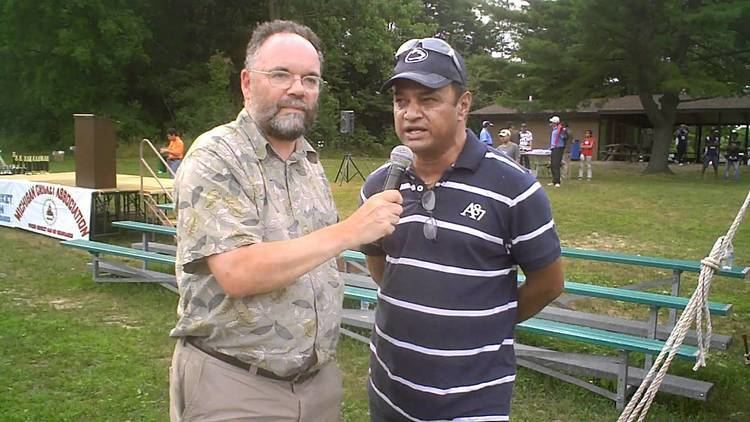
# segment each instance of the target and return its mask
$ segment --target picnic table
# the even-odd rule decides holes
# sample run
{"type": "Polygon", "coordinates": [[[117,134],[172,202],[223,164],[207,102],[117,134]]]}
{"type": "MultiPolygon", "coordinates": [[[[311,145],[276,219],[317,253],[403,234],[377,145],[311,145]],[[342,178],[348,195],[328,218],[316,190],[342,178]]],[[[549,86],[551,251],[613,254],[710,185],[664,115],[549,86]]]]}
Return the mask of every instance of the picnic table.
{"type": "MultiPolygon", "coordinates": [[[[521,151],[520,155],[529,157],[529,164],[531,172],[538,178],[551,177],[551,169],[550,164],[551,149],[534,149],[530,151],[521,151]]],[[[570,166],[565,154],[561,162],[561,178],[569,178],[570,166]]]]}
{"type": "Polygon", "coordinates": [[[605,150],[600,153],[602,161],[613,161],[617,160],[622,161],[628,161],[633,162],[638,160],[638,146],[627,144],[609,144],[605,146],[605,150]]]}
{"type": "Polygon", "coordinates": [[[528,151],[521,151],[520,154],[529,158],[529,165],[531,170],[537,178],[542,177],[548,177],[551,175],[549,167],[550,161],[551,150],[547,149],[535,149],[528,151]]]}

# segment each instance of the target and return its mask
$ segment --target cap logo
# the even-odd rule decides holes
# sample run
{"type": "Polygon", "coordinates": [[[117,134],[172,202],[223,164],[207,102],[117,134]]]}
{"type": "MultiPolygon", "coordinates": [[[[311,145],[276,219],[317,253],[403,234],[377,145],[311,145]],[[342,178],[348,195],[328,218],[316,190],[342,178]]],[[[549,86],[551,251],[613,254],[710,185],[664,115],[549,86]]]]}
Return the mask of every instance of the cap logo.
{"type": "Polygon", "coordinates": [[[427,59],[428,55],[427,51],[421,48],[414,48],[407,54],[404,60],[405,63],[418,63],[423,61],[427,59]]]}

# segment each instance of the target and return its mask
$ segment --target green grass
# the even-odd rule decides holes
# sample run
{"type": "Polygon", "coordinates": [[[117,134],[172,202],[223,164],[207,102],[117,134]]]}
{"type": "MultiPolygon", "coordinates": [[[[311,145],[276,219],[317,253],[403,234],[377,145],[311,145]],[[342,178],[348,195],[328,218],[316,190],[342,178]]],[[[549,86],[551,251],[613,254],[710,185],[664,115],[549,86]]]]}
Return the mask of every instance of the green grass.
{"type": "MultiPolygon", "coordinates": [[[[158,285],[94,284],[86,268],[87,254],[60,247],[55,240],[17,230],[0,229],[0,241],[6,254],[0,269],[0,421],[67,421],[100,420],[164,421],[168,419],[168,370],[173,342],[167,335],[175,321],[177,297],[158,285]]],[[[729,183],[709,177],[701,181],[699,166],[679,167],[675,176],[640,176],[640,164],[596,163],[593,182],[565,181],[561,189],[548,189],[561,239],[565,245],[696,260],[706,255],[717,237],[725,232],[747,193],[748,182],[729,183]]],[[[715,332],[732,335],[735,341],[728,352],[711,352],[707,367],[693,374],[691,362],[675,361],[670,372],[715,383],[713,395],[706,403],[658,394],[648,420],[659,421],[750,420],[750,369],[742,364],[741,334],[750,334],[750,282],[715,277],[710,299],[735,304],[732,316],[713,318],[715,332]]],[[[512,417],[517,421],[561,421],[615,420],[618,414],[612,402],[575,386],[520,368],[514,396],[512,417]]],[[[368,364],[368,346],[343,337],[339,349],[339,361],[345,376],[344,416],[347,421],[367,421],[365,378],[368,364]]],[[[565,260],[567,279],[617,286],[645,280],[671,277],[669,272],[575,260],[565,260]]],[[[646,318],[646,309],[600,300],[576,302],[576,307],[614,315],[646,318]]],[[[340,215],[347,216],[357,207],[360,178],[346,184],[332,184],[340,215]]],[[[519,335],[521,342],[563,350],[613,354],[611,350],[529,335],[519,335]]],[[[750,263],[750,231],[742,227],[735,241],[735,263],[750,263]]],[[[363,173],[376,168],[384,159],[354,158],[363,173]]],[[[118,161],[118,171],[137,174],[137,159],[127,158],[118,161]]],[[[341,160],[339,156],[322,160],[332,182],[341,160]]],[[[683,296],[695,286],[696,274],[684,275],[683,296]]],[[[52,164],[55,171],[73,170],[72,160],[52,164]]],[[[113,239],[123,244],[136,238],[113,239]]],[[[592,381],[612,388],[611,382],[592,381]]]]}

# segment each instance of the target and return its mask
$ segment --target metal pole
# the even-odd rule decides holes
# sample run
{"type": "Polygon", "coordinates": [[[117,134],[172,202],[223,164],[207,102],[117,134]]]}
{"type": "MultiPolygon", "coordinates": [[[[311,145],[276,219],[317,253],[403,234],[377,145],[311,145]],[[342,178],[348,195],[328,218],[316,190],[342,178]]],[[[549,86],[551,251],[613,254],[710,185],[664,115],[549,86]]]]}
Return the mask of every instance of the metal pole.
{"type": "Polygon", "coordinates": [[[628,350],[621,350],[620,355],[618,371],[617,385],[616,406],[617,410],[623,410],[625,406],[627,392],[628,368],[629,365],[628,360],[628,350]]]}
{"type": "Polygon", "coordinates": [[[744,151],[745,155],[745,163],[747,166],[748,162],[748,158],[750,158],[747,156],[748,144],[750,140],[750,124],[746,124],[745,139],[744,151]]]}
{"type": "MultiPolygon", "coordinates": [[[[651,306],[649,311],[648,330],[648,338],[655,339],[658,327],[658,314],[659,308],[656,306],[651,306]]],[[[644,370],[648,371],[652,365],[654,356],[646,353],[644,363],[644,370]]]]}
{"type": "MultiPolygon", "coordinates": [[[[681,279],[681,270],[673,270],[673,279],[672,284],[671,295],[676,297],[679,296],[680,283],[681,279]]],[[[669,309],[669,316],[668,323],[670,327],[674,327],[676,320],[676,309],[669,309]]]]}

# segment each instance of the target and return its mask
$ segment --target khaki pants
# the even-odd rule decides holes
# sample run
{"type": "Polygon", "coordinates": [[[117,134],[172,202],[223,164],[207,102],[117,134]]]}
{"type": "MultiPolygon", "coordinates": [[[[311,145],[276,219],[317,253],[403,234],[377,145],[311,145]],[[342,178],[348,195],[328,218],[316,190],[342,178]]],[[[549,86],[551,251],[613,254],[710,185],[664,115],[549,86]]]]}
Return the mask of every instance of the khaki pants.
{"type": "Polygon", "coordinates": [[[301,383],[293,383],[276,380],[254,374],[205,354],[191,345],[178,340],[175,349],[170,370],[170,418],[171,422],[184,421],[264,421],[324,422],[340,420],[340,406],[343,394],[341,373],[334,362],[324,365],[315,376],[301,383]]]}
{"type": "Polygon", "coordinates": [[[583,178],[584,172],[584,167],[588,168],[587,169],[587,179],[592,179],[592,156],[586,156],[582,155],[580,156],[578,177],[579,179],[583,178]]]}

